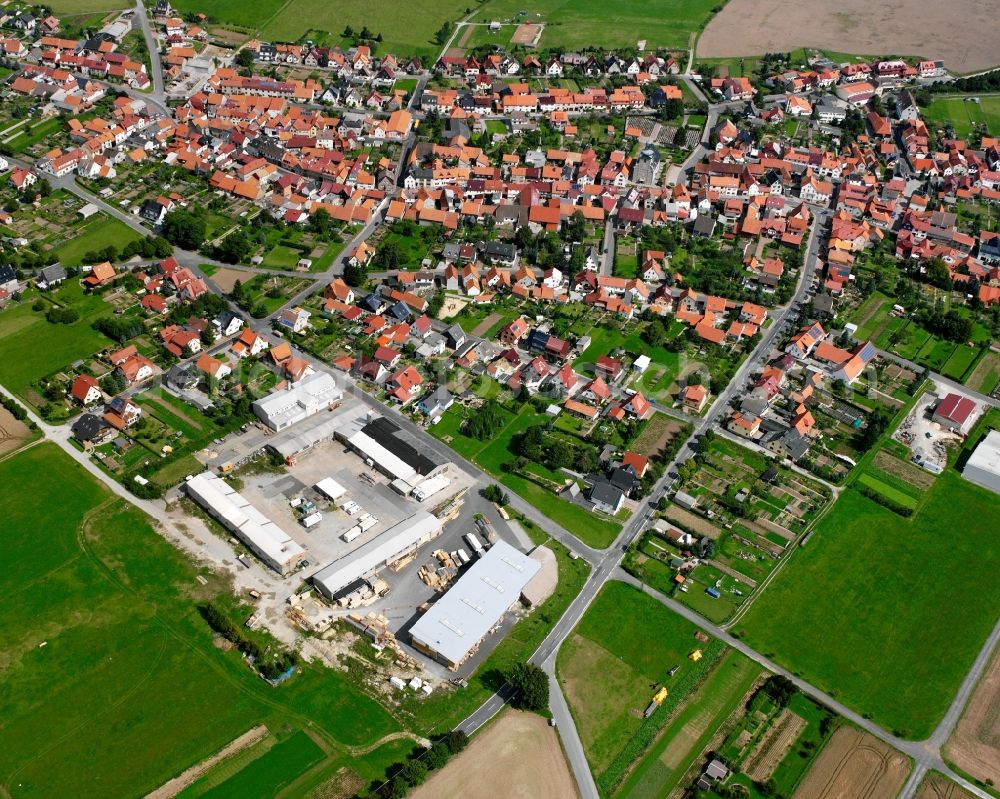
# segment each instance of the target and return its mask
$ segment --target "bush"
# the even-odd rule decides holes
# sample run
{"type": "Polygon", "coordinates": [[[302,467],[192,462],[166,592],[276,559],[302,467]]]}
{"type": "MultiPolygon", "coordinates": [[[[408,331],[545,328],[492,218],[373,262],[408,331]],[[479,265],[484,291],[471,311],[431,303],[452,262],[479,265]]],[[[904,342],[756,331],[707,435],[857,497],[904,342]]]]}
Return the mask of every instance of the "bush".
{"type": "Polygon", "coordinates": [[[887,497],[869,486],[861,485],[856,486],[862,494],[870,499],[903,517],[910,517],[913,513],[913,509],[909,507],[902,505],[887,497]]]}
{"type": "Polygon", "coordinates": [[[52,308],[47,312],[46,317],[48,322],[56,324],[71,324],[79,320],[80,316],[78,311],[75,308],[69,307],[63,308],[52,308]]]}

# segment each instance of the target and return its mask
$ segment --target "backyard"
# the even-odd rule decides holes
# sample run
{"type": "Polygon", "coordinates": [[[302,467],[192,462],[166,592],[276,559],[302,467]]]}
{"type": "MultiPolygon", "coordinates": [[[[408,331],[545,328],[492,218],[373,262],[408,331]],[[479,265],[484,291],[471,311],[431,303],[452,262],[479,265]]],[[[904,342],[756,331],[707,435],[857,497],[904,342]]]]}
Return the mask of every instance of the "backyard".
{"type": "Polygon", "coordinates": [[[902,737],[919,740],[929,734],[942,715],[995,621],[995,613],[937,613],[936,608],[995,607],[1000,600],[1000,585],[992,577],[1000,567],[1000,548],[993,534],[992,496],[949,470],[938,477],[919,510],[908,519],[876,504],[853,488],[847,490],[819,524],[807,547],[801,548],[737,626],[737,632],[758,649],[902,737]]]}

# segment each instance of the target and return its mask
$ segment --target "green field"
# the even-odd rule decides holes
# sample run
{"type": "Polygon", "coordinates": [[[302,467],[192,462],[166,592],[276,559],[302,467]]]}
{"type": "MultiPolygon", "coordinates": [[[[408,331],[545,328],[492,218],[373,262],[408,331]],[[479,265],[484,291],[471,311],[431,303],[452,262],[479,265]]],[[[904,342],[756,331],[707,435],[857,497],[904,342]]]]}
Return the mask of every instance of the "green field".
{"type": "Polygon", "coordinates": [[[464,408],[456,404],[451,407],[430,430],[434,436],[445,441],[462,456],[474,462],[491,474],[504,485],[516,492],[555,522],[574,534],[583,542],[596,548],[605,548],[611,544],[621,529],[621,525],[616,521],[592,512],[581,506],[561,498],[543,486],[522,476],[505,471],[504,464],[516,458],[509,448],[514,437],[533,425],[546,421],[549,417],[533,410],[530,404],[526,404],[517,415],[508,412],[506,426],[491,439],[485,442],[463,435],[459,430],[464,417],[464,408]]]}
{"type": "Polygon", "coordinates": [[[77,322],[67,325],[49,323],[44,312],[33,311],[30,303],[23,303],[0,312],[0,381],[7,389],[23,396],[31,383],[111,345],[111,341],[91,326],[98,318],[112,314],[112,308],[97,295],[84,295],[79,283],[71,282],[64,285],[50,295],[56,299],[78,310],[81,316],[77,322]]]}
{"type": "Polygon", "coordinates": [[[849,488],[817,527],[809,544],[798,552],[738,625],[738,631],[753,646],[883,726],[907,738],[920,739],[929,734],[945,711],[996,619],[996,608],[1000,600],[1000,543],[995,536],[996,498],[950,471],[939,476],[918,511],[911,518],[902,518],[849,488]],[[941,613],[942,608],[977,608],[983,612],[941,613]]]}
{"type": "Polygon", "coordinates": [[[662,47],[688,48],[691,34],[698,32],[708,21],[711,8],[718,4],[711,0],[622,0],[613,4],[592,0],[490,0],[476,18],[547,23],[540,43],[541,47],[634,47],[639,39],[647,40],[647,49],[662,47]],[[517,16],[522,11],[528,11],[527,17],[517,16]]]}
{"type": "Polygon", "coordinates": [[[859,482],[896,503],[907,508],[916,508],[918,500],[901,490],[889,484],[885,481],[869,473],[863,473],[858,479],[859,482]]]}
{"type": "MultiPolygon", "coordinates": [[[[265,11],[254,13],[247,12],[256,4],[234,4],[234,15],[246,21],[240,24],[261,26],[264,35],[273,39],[291,41],[299,39],[310,29],[329,32],[338,38],[347,24],[360,31],[365,25],[374,33],[382,33],[383,40],[378,46],[378,52],[404,56],[417,55],[433,60],[442,48],[434,42],[435,34],[445,21],[458,21],[470,5],[464,0],[414,0],[406,4],[388,3],[373,3],[366,0],[340,0],[335,5],[323,0],[291,0],[286,6],[277,1],[276,13],[265,11]]],[[[265,0],[263,4],[269,10],[275,0],[265,0]]],[[[216,15],[221,17],[223,12],[215,11],[216,15]]],[[[194,0],[182,0],[186,4],[194,0]]]]}
{"type": "Polygon", "coordinates": [[[252,762],[220,785],[202,795],[210,799],[270,799],[299,774],[324,758],[325,753],[308,735],[298,730],[293,735],[272,747],[267,753],[252,762]]]}
{"type": "MultiPolygon", "coordinates": [[[[284,0],[252,0],[246,3],[239,0],[211,0],[210,4],[199,0],[173,0],[170,6],[180,13],[206,13],[212,21],[244,27],[251,30],[255,30],[273,17],[284,6],[284,0]]],[[[300,19],[302,25],[306,24],[305,19],[300,19]]]]}
{"type": "Polygon", "coordinates": [[[76,266],[82,264],[84,254],[90,251],[99,251],[111,245],[120,248],[132,241],[139,240],[142,236],[121,221],[99,213],[79,227],[72,229],[66,233],[71,237],[54,251],[65,266],[76,266]]]}
{"type": "MultiPolygon", "coordinates": [[[[658,682],[669,688],[690,681],[686,690],[673,690],[667,700],[675,708],[696,685],[692,677],[702,678],[709,668],[708,657],[695,664],[687,656],[694,650],[708,648],[694,638],[696,627],[650,597],[623,583],[609,582],[602,590],[574,632],[561,649],[558,658],[558,675],[574,717],[592,770],[596,776],[607,770],[643,725],[642,711],[649,703],[658,682]],[[682,667],[672,679],[667,673],[675,664],[682,667]]],[[[668,712],[662,707],[654,716],[668,712]]]]}
{"type": "Polygon", "coordinates": [[[349,756],[347,747],[368,746],[400,727],[376,702],[361,695],[343,673],[312,665],[275,690],[247,669],[238,653],[217,648],[195,605],[225,591],[224,579],[192,564],[151,529],[147,517],[112,496],[55,446],[42,443],[0,464],[0,559],[3,563],[0,629],[4,667],[0,680],[5,715],[0,730],[0,787],[10,797],[74,796],[79,797],[142,796],[261,722],[287,740],[285,758],[262,757],[244,781],[260,793],[228,789],[217,795],[274,796],[274,788],[295,778],[319,757],[326,767],[350,766],[366,781],[381,775],[389,757],[399,757],[399,747],[360,757],[349,756]],[[321,747],[290,732],[308,726],[321,747]]]}
{"type": "Polygon", "coordinates": [[[58,17],[76,16],[126,8],[134,5],[126,0],[54,0],[46,5],[58,17]]]}
{"type": "Polygon", "coordinates": [[[942,125],[951,122],[957,136],[963,137],[968,135],[974,124],[987,126],[990,135],[1000,135],[1000,95],[975,95],[979,97],[979,103],[968,102],[964,97],[935,98],[931,104],[921,109],[922,114],[929,125],[935,123],[942,125]]]}
{"type": "Polygon", "coordinates": [[[617,795],[626,799],[656,799],[669,795],[721,725],[735,712],[740,702],[762,672],[760,666],[737,652],[729,650],[723,657],[718,666],[692,696],[690,701],[667,726],[657,743],[631,774],[617,795]]]}
{"type": "Polygon", "coordinates": [[[278,244],[271,249],[265,256],[261,266],[269,268],[292,270],[296,268],[298,262],[303,256],[301,252],[296,249],[284,245],[278,244]]]}

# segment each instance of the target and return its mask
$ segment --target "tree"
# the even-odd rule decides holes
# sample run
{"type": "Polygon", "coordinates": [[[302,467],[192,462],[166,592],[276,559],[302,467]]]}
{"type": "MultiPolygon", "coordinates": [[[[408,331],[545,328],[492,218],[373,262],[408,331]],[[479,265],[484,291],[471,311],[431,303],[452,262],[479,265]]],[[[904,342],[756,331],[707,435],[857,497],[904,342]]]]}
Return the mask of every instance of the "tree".
{"type": "Polygon", "coordinates": [[[417,786],[423,783],[426,779],[428,768],[426,764],[421,760],[414,759],[407,762],[399,774],[412,786],[417,786]]]}
{"type": "Polygon", "coordinates": [[[342,38],[354,38],[355,33],[351,25],[347,24],[342,34],[342,38]]]}
{"type": "Polygon", "coordinates": [[[437,44],[442,46],[446,44],[451,35],[452,29],[452,22],[446,21],[436,33],[435,36],[435,41],[437,44]]]}
{"type": "Polygon", "coordinates": [[[483,497],[487,500],[501,506],[507,505],[509,501],[509,497],[498,484],[494,483],[486,487],[483,491],[483,497]]]}
{"type": "Polygon", "coordinates": [[[349,286],[356,287],[361,287],[367,282],[367,270],[365,266],[359,263],[348,263],[345,267],[343,276],[344,280],[349,286]]]}
{"type": "Polygon", "coordinates": [[[165,239],[175,246],[188,250],[196,250],[203,244],[206,234],[206,224],[203,217],[183,208],[169,212],[165,217],[161,229],[161,233],[165,239]]]}
{"type": "Polygon", "coordinates": [[[252,51],[247,48],[243,48],[235,56],[234,61],[237,66],[247,69],[251,69],[253,67],[255,59],[252,51]]]}
{"type": "Polygon", "coordinates": [[[468,736],[463,730],[454,730],[447,736],[447,746],[452,754],[457,754],[464,750],[468,743],[468,736]]]}
{"type": "Polygon", "coordinates": [[[439,741],[434,743],[425,755],[424,759],[429,769],[434,770],[441,768],[446,765],[451,755],[451,753],[445,741],[439,741]]]}
{"type": "Polygon", "coordinates": [[[515,692],[512,703],[515,707],[536,712],[547,710],[549,702],[549,684],[548,677],[539,666],[529,663],[518,663],[509,669],[505,676],[515,692]]]}
{"type": "Polygon", "coordinates": [[[782,675],[772,675],[761,687],[765,694],[773,699],[782,708],[786,707],[794,696],[798,693],[798,689],[790,679],[782,675]]]}
{"type": "Polygon", "coordinates": [[[683,100],[674,98],[666,100],[661,112],[663,120],[676,120],[683,116],[685,108],[683,100]]]}
{"type": "Polygon", "coordinates": [[[220,260],[226,263],[236,264],[246,260],[253,249],[253,245],[245,233],[241,231],[235,231],[226,237],[219,245],[216,249],[215,255],[220,260]]]}
{"type": "Polygon", "coordinates": [[[680,147],[686,145],[687,137],[686,129],[682,126],[680,126],[675,133],[673,139],[673,145],[680,147]]]}
{"type": "Polygon", "coordinates": [[[398,269],[403,262],[404,256],[399,242],[394,239],[388,239],[381,244],[374,257],[374,263],[386,270],[398,269]]]}

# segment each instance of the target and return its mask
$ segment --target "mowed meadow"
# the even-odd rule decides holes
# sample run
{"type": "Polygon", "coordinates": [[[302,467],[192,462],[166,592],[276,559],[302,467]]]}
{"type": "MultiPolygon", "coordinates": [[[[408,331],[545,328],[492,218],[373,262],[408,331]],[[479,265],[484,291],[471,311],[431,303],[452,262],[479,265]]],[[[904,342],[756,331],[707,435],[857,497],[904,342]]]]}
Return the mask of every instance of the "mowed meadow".
{"type": "Polygon", "coordinates": [[[268,764],[270,784],[285,784],[315,773],[317,780],[343,766],[365,781],[381,776],[385,764],[401,754],[399,741],[387,752],[378,747],[379,739],[400,729],[394,719],[338,672],[310,665],[277,690],[269,687],[244,665],[237,652],[218,649],[195,606],[226,590],[218,577],[194,566],[153,530],[147,517],[110,494],[53,444],[41,443],[0,463],[0,561],[5,565],[0,580],[5,600],[0,609],[0,794],[11,797],[142,797],[260,723],[277,736],[301,742],[294,730],[307,731],[314,746],[295,746],[310,757],[268,764]],[[351,757],[348,747],[361,747],[371,755],[351,757]]]}
{"type": "Polygon", "coordinates": [[[795,552],[783,571],[757,600],[734,630],[751,646],[901,737],[918,740],[927,737],[938,723],[996,621],[1000,602],[1000,541],[997,537],[995,496],[949,471],[939,476],[916,514],[905,519],[851,489],[846,490],[806,545],[795,552]]]}

